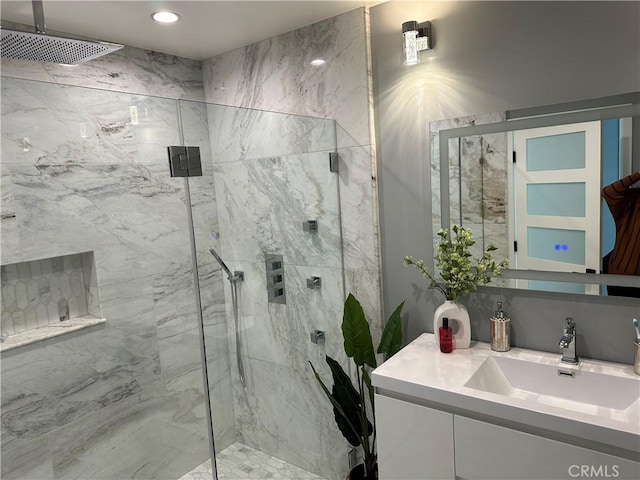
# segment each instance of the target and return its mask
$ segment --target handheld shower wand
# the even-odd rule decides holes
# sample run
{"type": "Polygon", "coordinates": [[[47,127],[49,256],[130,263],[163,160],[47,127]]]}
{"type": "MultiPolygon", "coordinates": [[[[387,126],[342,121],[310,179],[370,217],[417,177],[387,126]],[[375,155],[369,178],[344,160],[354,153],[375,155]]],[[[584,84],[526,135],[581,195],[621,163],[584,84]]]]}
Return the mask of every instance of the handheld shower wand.
{"type": "Polygon", "coordinates": [[[246,384],[243,364],[241,352],[241,341],[239,329],[239,317],[238,300],[237,281],[244,281],[244,275],[242,271],[234,271],[233,274],[226,264],[219,255],[212,247],[209,251],[220,265],[225,272],[230,283],[232,299],[234,319],[236,343],[236,355],[239,377],[242,385],[246,388],[246,384]]]}
{"type": "Polygon", "coordinates": [[[231,280],[232,274],[230,270],[227,266],[226,264],[219,255],[213,248],[208,249],[210,252],[220,265],[226,273],[229,279],[231,280]]]}

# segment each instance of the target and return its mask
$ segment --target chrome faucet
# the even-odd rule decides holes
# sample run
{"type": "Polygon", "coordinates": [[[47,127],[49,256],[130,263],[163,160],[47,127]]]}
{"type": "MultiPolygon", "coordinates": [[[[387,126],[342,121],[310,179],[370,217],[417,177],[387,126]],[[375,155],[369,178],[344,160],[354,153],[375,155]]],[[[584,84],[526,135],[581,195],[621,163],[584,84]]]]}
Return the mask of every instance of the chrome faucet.
{"type": "Polygon", "coordinates": [[[575,323],[571,317],[566,317],[563,329],[563,334],[559,342],[559,347],[562,348],[562,354],[561,363],[578,364],[579,362],[576,352],[576,327],[575,323]]]}

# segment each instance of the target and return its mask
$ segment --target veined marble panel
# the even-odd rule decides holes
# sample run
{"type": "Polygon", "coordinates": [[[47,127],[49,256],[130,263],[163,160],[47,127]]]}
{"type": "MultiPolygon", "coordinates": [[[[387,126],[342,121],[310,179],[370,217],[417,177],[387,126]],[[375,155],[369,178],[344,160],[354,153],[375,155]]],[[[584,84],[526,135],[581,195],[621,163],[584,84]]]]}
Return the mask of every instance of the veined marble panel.
{"type": "Polygon", "coordinates": [[[364,8],[360,8],[352,11],[264,41],[224,54],[203,62],[203,73],[205,80],[205,98],[207,102],[334,119],[344,130],[340,137],[339,146],[367,145],[371,143],[368,109],[369,101],[364,8]],[[316,58],[323,58],[327,63],[318,67],[310,65],[310,61],[316,58]]]}
{"type": "Polygon", "coordinates": [[[372,168],[372,150],[370,146],[342,148],[339,151],[340,173],[340,208],[343,240],[344,268],[350,270],[360,269],[370,271],[379,269],[379,259],[377,250],[378,230],[375,217],[377,209],[375,203],[374,186],[371,174],[372,168]]]}
{"type": "Polygon", "coordinates": [[[143,165],[11,165],[10,170],[14,188],[18,226],[22,240],[17,258],[2,258],[2,263],[14,263],[35,258],[53,257],[75,252],[94,251],[98,278],[102,285],[180,268],[191,263],[188,245],[189,240],[186,211],[180,181],[160,175],[143,165]]]}
{"type": "Polygon", "coordinates": [[[212,177],[213,173],[213,162],[211,152],[211,143],[209,135],[209,118],[208,120],[210,106],[202,102],[198,102],[182,100],[178,102],[178,105],[181,129],[184,141],[184,145],[193,146],[199,146],[203,172],[203,177],[190,177],[190,184],[193,188],[194,183],[203,187],[207,186],[213,189],[212,177]]]}
{"type": "Polygon", "coordinates": [[[219,265],[213,258],[208,250],[205,252],[199,252],[198,255],[202,255],[203,260],[198,262],[198,269],[203,318],[205,327],[213,326],[221,324],[226,324],[227,320],[225,304],[225,298],[224,289],[227,282],[227,277],[219,265]]]}
{"type": "Polygon", "coordinates": [[[312,265],[342,267],[340,248],[341,242],[337,185],[337,176],[329,171],[326,153],[318,153],[285,157],[276,157],[220,164],[216,164],[216,186],[222,250],[227,259],[264,262],[264,254],[278,253],[284,255],[285,265],[312,265]],[[315,219],[318,223],[318,232],[303,231],[303,222],[315,219]]]}
{"type": "Polygon", "coordinates": [[[180,144],[176,101],[172,100],[85,88],[64,86],[3,77],[1,88],[2,94],[2,164],[22,163],[42,164],[99,163],[105,164],[158,163],[168,164],[166,149],[168,145],[180,144]]]}
{"type": "MultiPolygon", "coordinates": [[[[177,99],[204,100],[201,62],[167,54],[125,46],[121,50],[76,66],[71,68],[51,63],[42,63],[3,58],[1,62],[2,76],[39,81],[148,95],[153,95],[177,99]]],[[[3,20],[2,25],[6,28],[32,32],[34,27],[3,20]]],[[[67,36],[64,32],[57,32],[47,29],[48,34],[67,36]]]]}
{"type": "MultiPolygon", "coordinates": [[[[206,436],[204,410],[203,379],[201,349],[196,300],[193,282],[192,271],[166,273],[153,278],[154,298],[154,306],[156,314],[160,363],[163,377],[168,389],[182,395],[182,412],[177,412],[172,420],[182,427],[187,426],[202,436],[206,436]]],[[[216,444],[229,445],[237,440],[233,406],[229,360],[229,343],[224,305],[215,304],[223,312],[211,318],[214,313],[211,306],[206,306],[206,300],[211,299],[206,293],[211,283],[201,282],[201,297],[203,305],[203,319],[210,322],[205,323],[205,340],[208,370],[207,369],[216,444]]],[[[220,275],[216,275],[220,288],[218,294],[223,295],[220,275]]],[[[200,271],[201,280],[204,274],[200,271]]]]}
{"type": "Polygon", "coordinates": [[[209,129],[212,145],[213,163],[219,163],[276,156],[281,156],[322,151],[334,151],[336,147],[335,130],[335,121],[298,115],[277,113],[259,110],[208,104],[207,108],[209,129]]]}
{"type": "MultiPolygon", "coordinates": [[[[285,283],[287,304],[268,303],[264,264],[239,263],[236,265],[245,271],[245,281],[239,284],[239,325],[242,356],[283,365],[302,371],[308,369],[308,360],[324,363],[326,354],[338,359],[343,353],[343,342],[341,328],[343,308],[343,290],[342,269],[333,268],[285,266],[285,283]],[[310,339],[310,333],[315,330],[322,330],[326,332],[325,344],[313,344],[310,339]],[[321,289],[309,289],[306,285],[306,280],[312,276],[320,276],[322,284],[321,289]]],[[[230,348],[233,359],[237,348],[229,287],[225,287],[228,300],[227,305],[229,324],[229,336],[230,348]]]]}
{"type": "Polygon", "coordinates": [[[175,393],[158,386],[96,412],[53,432],[50,436],[55,478],[80,480],[90,478],[94,480],[110,480],[124,478],[149,479],[175,479],[199,465],[209,457],[208,439],[183,426],[176,425],[176,416],[186,408],[192,408],[189,400],[186,407],[183,393],[175,393]]]}
{"type": "Polygon", "coordinates": [[[187,371],[199,368],[201,364],[200,345],[196,299],[193,282],[193,274],[191,270],[185,269],[165,273],[155,276],[152,281],[154,293],[154,309],[157,325],[157,333],[161,368],[163,379],[168,380],[187,371]]]}
{"type": "Polygon", "coordinates": [[[0,164],[0,230],[2,234],[0,241],[0,249],[8,258],[13,256],[17,253],[19,246],[19,239],[14,199],[14,191],[9,170],[6,166],[0,164]]]}
{"type": "MultiPolygon", "coordinates": [[[[505,133],[449,139],[449,162],[450,208],[451,222],[459,224],[472,229],[475,238],[479,238],[483,232],[492,232],[491,238],[500,249],[493,254],[500,258],[508,256],[506,249],[507,237],[507,214],[506,210],[507,184],[507,137],[505,133]]],[[[440,178],[440,156],[438,131],[446,129],[504,121],[504,113],[490,113],[430,122],[431,144],[431,178],[440,178]]],[[[436,235],[441,225],[440,186],[438,182],[432,182],[432,195],[434,238],[434,248],[440,239],[436,235]]],[[[480,243],[476,245],[476,255],[482,255],[482,250],[490,242],[486,241],[484,246],[480,243]]]]}
{"type": "Polygon", "coordinates": [[[102,287],[102,309],[108,320],[104,329],[68,335],[63,338],[48,340],[38,345],[2,353],[2,448],[13,448],[35,438],[138,393],[147,385],[159,381],[160,373],[152,291],[146,279],[102,287]]]}
{"type": "Polygon", "coordinates": [[[219,324],[214,326],[207,327],[206,332],[207,370],[212,413],[215,444],[217,450],[223,449],[239,439],[235,421],[229,350],[228,328],[226,324],[219,324]]]}
{"type": "Polygon", "coordinates": [[[179,403],[180,407],[171,411],[168,419],[172,424],[191,431],[201,437],[207,437],[207,425],[204,398],[204,384],[202,368],[198,367],[197,368],[176,376],[165,382],[166,387],[169,392],[179,398],[179,403]]]}
{"type": "MultiPolygon", "coordinates": [[[[239,287],[239,323],[246,382],[246,387],[240,385],[237,368],[234,324],[229,323],[229,337],[231,345],[231,372],[234,390],[236,423],[243,439],[254,447],[327,478],[338,478],[344,474],[338,472],[345,463],[346,445],[334,424],[330,405],[316,383],[309,365],[309,359],[331,381],[324,355],[329,355],[345,364],[341,326],[343,290],[341,269],[312,267],[285,267],[287,301],[285,305],[267,303],[264,265],[237,263],[232,267],[245,270],[245,281],[239,287]],[[318,291],[306,288],[306,279],[313,275],[322,277],[322,287],[318,291]],[[327,336],[324,344],[312,344],[310,334],[314,329],[324,330],[327,336]]],[[[228,305],[228,317],[233,317],[228,305]]]]}
{"type": "MultiPolygon", "coordinates": [[[[245,363],[245,371],[247,378],[246,390],[234,381],[236,420],[244,443],[313,473],[329,479],[345,478],[347,471],[346,455],[348,448],[347,444],[335,423],[331,406],[309,367],[302,370],[249,358],[245,363]]],[[[331,382],[331,375],[325,363],[316,365],[326,382],[331,382]]],[[[232,368],[232,375],[237,378],[232,368]]]]}
{"type": "Polygon", "coordinates": [[[53,465],[47,435],[42,436],[19,447],[14,449],[7,449],[3,448],[1,452],[1,477],[5,480],[54,480],[53,465]]]}

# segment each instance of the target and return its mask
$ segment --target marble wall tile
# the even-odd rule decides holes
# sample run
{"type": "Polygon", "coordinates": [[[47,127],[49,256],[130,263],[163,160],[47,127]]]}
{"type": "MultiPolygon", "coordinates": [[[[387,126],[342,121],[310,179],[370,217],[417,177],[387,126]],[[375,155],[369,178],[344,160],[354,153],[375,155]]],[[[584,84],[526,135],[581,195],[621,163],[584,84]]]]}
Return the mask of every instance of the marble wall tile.
{"type": "MultiPolygon", "coordinates": [[[[451,222],[472,228],[473,232],[492,231],[494,244],[500,248],[495,257],[507,257],[507,213],[505,207],[507,192],[507,134],[491,134],[487,135],[450,139],[449,144],[449,164],[450,210],[451,222]]],[[[489,113],[435,121],[430,123],[431,147],[431,178],[440,178],[440,154],[438,131],[445,129],[505,121],[505,115],[500,113],[489,113]]],[[[440,185],[436,183],[431,185],[432,193],[432,217],[434,236],[434,249],[440,239],[436,234],[441,225],[440,185]]],[[[473,255],[482,255],[482,249],[487,245],[477,244],[473,255]]]]}
{"type": "Polygon", "coordinates": [[[2,78],[2,112],[3,116],[2,145],[2,164],[22,163],[37,164],[101,163],[115,165],[135,163],[167,163],[166,145],[179,144],[178,120],[175,100],[52,84],[8,78],[2,78]]]}
{"type": "Polygon", "coordinates": [[[167,410],[167,421],[178,427],[189,430],[200,437],[207,437],[207,425],[206,414],[204,406],[204,382],[201,368],[195,368],[191,370],[175,376],[165,382],[165,386],[168,392],[178,398],[180,407],[174,410],[167,410]]]}
{"type": "Polygon", "coordinates": [[[334,151],[336,147],[335,132],[335,121],[298,115],[288,115],[260,110],[208,104],[207,108],[209,131],[212,144],[213,162],[219,163],[276,156],[282,156],[321,151],[334,151]]]}
{"type": "Polygon", "coordinates": [[[48,437],[44,435],[34,440],[14,449],[2,449],[1,458],[1,475],[4,480],[54,480],[53,465],[49,448],[48,437]]]}
{"type": "MultiPolygon", "coordinates": [[[[237,401],[235,406],[236,420],[239,426],[243,443],[254,447],[283,460],[329,479],[345,478],[347,471],[347,457],[348,444],[336,427],[331,405],[318,384],[310,368],[302,370],[249,358],[245,365],[245,370],[247,377],[247,387],[243,388],[234,382],[237,401]]],[[[323,365],[316,365],[326,382],[331,382],[331,377],[328,368],[323,365]]]]}
{"type": "MultiPolygon", "coordinates": [[[[217,341],[207,341],[207,356],[208,378],[212,412],[215,448],[217,452],[236,442],[239,438],[235,420],[233,394],[231,375],[231,364],[228,345],[229,341],[226,324],[212,327],[217,341]],[[213,354],[209,354],[211,343],[220,345],[219,350],[214,350],[213,354]]],[[[212,332],[207,332],[210,337],[212,332]]]]}
{"type": "Polygon", "coordinates": [[[372,146],[360,146],[362,147],[343,148],[339,149],[340,175],[340,210],[341,218],[345,269],[350,270],[360,269],[370,271],[379,270],[379,257],[377,249],[378,233],[375,203],[375,184],[371,174],[372,168],[372,146]]]}
{"type": "Polygon", "coordinates": [[[19,236],[15,208],[13,183],[12,183],[9,169],[5,165],[0,165],[0,230],[2,234],[0,241],[0,250],[6,253],[8,257],[15,256],[19,246],[19,236]]]}
{"type": "Polygon", "coordinates": [[[185,206],[179,184],[168,177],[157,175],[150,169],[141,165],[48,165],[32,166],[12,165],[10,169],[15,192],[17,218],[22,240],[17,258],[3,256],[2,263],[12,263],[34,258],[55,257],[69,253],[95,251],[98,278],[101,284],[115,283],[134,276],[142,276],[173,269],[189,264],[188,235],[185,206]]]}
{"type": "MultiPolygon", "coordinates": [[[[43,63],[3,58],[1,62],[2,76],[53,83],[148,95],[152,95],[175,99],[204,100],[201,62],[162,53],[125,46],[123,49],[102,57],[71,68],[51,63],[43,63]]],[[[33,27],[2,20],[3,28],[32,31],[33,27]]],[[[67,36],[63,33],[47,30],[49,34],[67,36]]]]}
{"type": "MultiPolygon", "coordinates": [[[[228,337],[231,343],[230,367],[234,391],[234,408],[237,428],[244,442],[282,459],[329,478],[338,478],[336,470],[346,465],[346,447],[343,440],[336,441],[336,433],[332,417],[327,420],[326,416],[331,410],[330,404],[322,405],[323,395],[318,396],[317,385],[310,380],[314,378],[308,362],[312,361],[317,368],[327,374],[326,378],[330,381],[325,355],[335,358],[348,368],[343,351],[343,341],[341,328],[343,289],[342,269],[307,266],[285,266],[287,304],[267,303],[264,263],[247,264],[240,262],[236,266],[245,271],[245,281],[239,286],[239,323],[242,358],[247,386],[242,386],[238,377],[235,337],[235,329],[230,321],[228,337]],[[312,344],[309,333],[316,329],[325,331],[326,339],[324,344],[312,344]],[[322,287],[318,290],[307,289],[306,279],[313,275],[321,277],[322,287]],[[289,414],[282,411],[286,403],[289,414]],[[321,407],[312,405],[318,399],[321,407]],[[301,431],[309,432],[301,437],[301,431]],[[332,460],[323,463],[323,458],[332,460]]],[[[227,315],[232,319],[231,305],[227,315]]]]}
{"type": "Polygon", "coordinates": [[[222,324],[226,324],[227,319],[226,315],[225,298],[224,288],[227,283],[227,277],[220,266],[213,258],[208,250],[202,253],[202,257],[205,261],[198,261],[198,270],[203,319],[205,328],[222,324]]]}
{"type": "MultiPolygon", "coordinates": [[[[332,268],[285,265],[285,285],[287,300],[286,304],[268,303],[267,296],[265,269],[264,264],[237,263],[245,272],[245,281],[239,285],[239,326],[242,356],[283,365],[302,370],[308,369],[308,360],[324,363],[324,354],[339,358],[343,351],[341,325],[343,306],[343,284],[341,268],[332,268]],[[316,329],[326,331],[326,340],[324,345],[313,344],[310,339],[310,333],[316,329]],[[320,276],[322,284],[321,289],[309,289],[306,285],[306,280],[312,276],[320,276]]],[[[229,321],[229,329],[230,349],[234,358],[237,347],[235,340],[235,329],[232,321],[229,321]]],[[[231,305],[228,305],[228,317],[232,319],[231,305]]]]}
{"type": "Polygon", "coordinates": [[[49,340],[36,347],[16,349],[2,354],[2,448],[12,448],[138,393],[147,385],[159,381],[160,368],[152,292],[145,280],[103,286],[103,311],[108,321],[102,329],[89,329],[77,334],[49,340]]]}
{"type": "Polygon", "coordinates": [[[329,172],[326,154],[314,154],[268,158],[220,164],[216,164],[216,172],[220,173],[215,177],[221,235],[222,250],[228,259],[263,262],[265,253],[284,254],[286,264],[333,266],[341,266],[340,245],[340,226],[336,175],[329,172]],[[303,231],[303,223],[307,220],[317,220],[319,231],[312,233],[303,231]]]}
{"type": "MultiPolygon", "coordinates": [[[[212,147],[211,141],[209,135],[210,128],[209,123],[210,110],[211,106],[201,102],[182,100],[177,103],[179,114],[181,129],[180,131],[183,137],[184,145],[193,146],[198,146],[200,149],[203,173],[202,177],[190,177],[190,185],[193,189],[195,185],[202,184],[203,188],[207,186],[213,189],[213,185],[211,182],[213,172],[212,147]]],[[[195,202],[198,200],[191,200],[195,202]]]]}
{"type": "Polygon", "coordinates": [[[364,9],[362,8],[228,53],[203,62],[203,73],[205,80],[205,98],[206,102],[318,117],[334,119],[345,129],[339,147],[345,146],[369,144],[369,119],[367,114],[368,91],[364,9]],[[319,67],[310,66],[309,61],[319,57],[325,59],[327,63],[319,67]]]}
{"type": "Polygon", "coordinates": [[[172,419],[184,406],[184,395],[172,393],[159,386],[128,398],[119,403],[103,409],[77,422],[70,423],[52,433],[50,439],[56,479],[82,479],[109,480],[134,477],[139,479],[177,478],[199,465],[209,457],[208,439],[173,423],[172,419]]]}
{"type": "Polygon", "coordinates": [[[201,364],[200,345],[200,336],[199,331],[192,271],[185,269],[165,273],[154,277],[152,281],[154,293],[154,310],[156,318],[160,360],[163,379],[168,380],[187,371],[199,368],[201,364]]]}

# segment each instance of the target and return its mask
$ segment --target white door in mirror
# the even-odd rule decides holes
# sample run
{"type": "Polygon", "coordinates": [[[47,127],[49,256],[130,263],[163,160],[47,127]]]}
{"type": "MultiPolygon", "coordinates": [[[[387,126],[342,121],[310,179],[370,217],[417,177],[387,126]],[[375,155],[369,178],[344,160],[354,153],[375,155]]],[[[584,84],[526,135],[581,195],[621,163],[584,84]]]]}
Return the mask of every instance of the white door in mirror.
{"type": "MultiPolygon", "coordinates": [[[[513,236],[518,249],[514,253],[513,264],[519,269],[545,270],[584,273],[590,269],[597,273],[600,268],[600,195],[601,183],[600,163],[601,125],[599,121],[515,131],[513,135],[513,147],[516,160],[513,165],[513,182],[510,196],[515,199],[513,236]]],[[[597,293],[597,286],[579,286],[582,291],[574,293],[597,293]],[[590,292],[588,288],[595,288],[596,292],[590,292]]]]}

